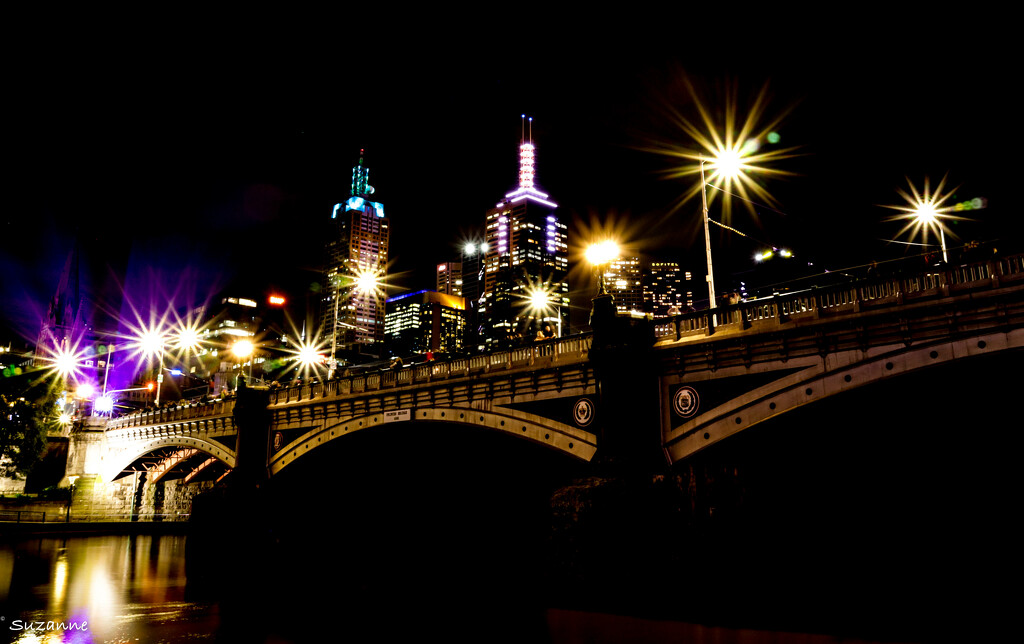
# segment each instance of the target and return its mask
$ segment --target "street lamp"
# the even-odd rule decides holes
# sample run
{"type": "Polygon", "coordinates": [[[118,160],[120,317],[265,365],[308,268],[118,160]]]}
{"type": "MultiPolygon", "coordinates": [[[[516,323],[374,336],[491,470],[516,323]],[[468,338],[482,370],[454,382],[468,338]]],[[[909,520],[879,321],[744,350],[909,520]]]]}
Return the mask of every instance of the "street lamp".
{"type": "MultiPolygon", "coordinates": [[[[542,288],[533,288],[527,295],[531,311],[544,316],[551,307],[552,303],[549,291],[542,288]]],[[[562,327],[561,302],[554,305],[557,318],[557,337],[562,337],[562,327]]],[[[547,322],[546,316],[542,321],[547,322]]]]}
{"type": "Polygon", "coordinates": [[[927,202],[919,202],[914,213],[917,221],[921,227],[931,229],[937,228],[939,232],[941,251],[942,249],[943,262],[948,264],[948,258],[943,226],[939,221],[937,212],[934,204],[927,202]]]}
{"type": "Polygon", "coordinates": [[[620,252],[618,244],[613,240],[609,239],[598,243],[592,244],[585,250],[585,259],[598,270],[599,282],[599,290],[598,295],[602,295],[606,294],[603,266],[607,265],[618,258],[620,252]]]}
{"type": "MultiPolygon", "coordinates": [[[[247,358],[249,358],[250,370],[249,377],[250,381],[252,377],[252,365],[255,349],[254,344],[248,340],[238,340],[232,345],[231,350],[233,355],[243,361],[247,358]]],[[[235,388],[238,389],[238,380],[236,375],[236,381],[235,388]]],[[[243,362],[239,366],[241,372],[243,362]]]]}
{"type": "MultiPolygon", "coordinates": [[[[345,326],[351,328],[358,328],[348,324],[340,323],[338,319],[339,302],[341,298],[340,288],[341,290],[342,275],[337,275],[335,282],[336,288],[335,295],[331,350],[328,366],[327,380],[333,378],[337,365],[336,351],[337,347],[337,331],[339,326],[345,326]]],[[[353,280],[354,293],[364,296],[371,294],[375,295],[380,283],[380,277],[376,271],[367,269],[360,269],[353,280]]]]}
{"type": "Polygon", "coordinates": [[[925,239],[928,231],[938,229],[944,264],[949,262],[945,240],[945,225],[942,219],[964,219],[949,214],[955,207],[942,205],[955,193],[955,188],[943,194],[946,178],[944,176],[933,193],[929,179],[925,178],[923,191],[919,192],[915,186],[908,180],[910,192],[898,190],[899,194],[903,197],[907,206],[885,206],[903,212],[887,220],[910,220],[899,232],[898,235],[910,230],[911,241],[919,231],[925,239]]]}
{"type": "Polygon", "coordinates": [[[165,350],[166,338],[163,330],[156,327],[152,327],[142,329],[140,334],[136,337],[135,343],[139,348],[142,354],[146,357],[154,355],[158,357],[159,366],[157,374],[156,383],[155,406],[159,406],[160,400],[161,386],[163,379],[163,359],[165,350]]]}

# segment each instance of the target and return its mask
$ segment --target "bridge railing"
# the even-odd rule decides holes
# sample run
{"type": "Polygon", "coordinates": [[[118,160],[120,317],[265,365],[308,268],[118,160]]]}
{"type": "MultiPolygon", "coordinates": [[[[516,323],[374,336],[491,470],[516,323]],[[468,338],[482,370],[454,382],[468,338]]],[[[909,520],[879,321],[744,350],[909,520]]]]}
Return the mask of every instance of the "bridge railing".
{"type": "Polygon", "coordinates": [[[656,334],[659,338],[710,335],[718,330],[743,329],[768,321],[776,324],[795,319],[833,316],[848,311],[852,312],[866,306],[876,307],[899,304],[908,300],[946,295],[964,290],[994,288],[1007,281],[1024,280],[1024,253],[991,260],[933,269],[914,274],[902,274],[853,280],[846,283],[773,296],[684,314],[655,321],[656,334]]]}
{"type": "Polygon", "coordinates": [[[270,404],[279,404],[332,396],[368,392],[423,383],[455,377],[461,377],[533,365],[542,360],[555,364],[586,359],[591,345],[592,336],[588,333],[538,342],[531,345],[479,355],[398,367],[381,369],[370,373],[342,374],[332,380],[282,387],[271,391],[270,404]]]}
{"type": "Polygon", "coordinates": [[[166,424],[181,420],[192,420],[233,414],[235,398],[223,398],[209,401],[178,406],[146,410],[113,418],[107,424],[107,429],[117,429],[129,427],[166,424]]]}

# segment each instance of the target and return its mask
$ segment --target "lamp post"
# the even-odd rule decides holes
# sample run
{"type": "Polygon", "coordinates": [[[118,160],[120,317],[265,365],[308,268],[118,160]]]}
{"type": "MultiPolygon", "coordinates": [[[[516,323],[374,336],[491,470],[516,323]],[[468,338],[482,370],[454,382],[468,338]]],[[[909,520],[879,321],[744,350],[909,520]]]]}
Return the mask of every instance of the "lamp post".
{"type": "MultiPolygon", "coordinates": [[[[338,315],[340,295],[341,278],[340,274],[336,281],[334,316],[332,332],[332,342],[327,379],[329,380],[333,377],[337,367],[336,351],[337,345],[337,330],[340,325],[349,328],[358,329],[359,327],[344,323],[338,322],[338,315]]],[[[380,283],[380,279],[378,273],[372,270],[360,269],[354,279],[354,292],[358,295],[365,296],[372,295],[376,296],[376,292],[380,283]]]]}
{"type": "Polygon", "coordinates": [[[332,320],[332,339],[330,357],[328,363],[328,372],[327,379],[329,380],[333,378],[337,365],[336,353],[337,343],[338,313],[339,308],[341,275],[336,275],[335,282],[336,289],[334,299],[334,314],[332,320]]]}
{"type": "Polygon", "coordinates": [[[159,367],[157,371],[155,401],[154,402],[155,406],[159,406],[160,400],[161,386],[163,379],[163,359],[165,348],[165,340],[164,331],[158,328],[151,328],[147,329],[143,329],[135,342],[142,351],[144,355],[151,356],[155,354],[158,358],[159,367]]]}
{"type": "MultiPolygon", "coordinates": [[[[255,349],[255,347],[251,341],[247,340],[239,340],[232,345],[231,350],[233,355],[243,361],[247,358],[249,358],[250,369],[249,378],[251,381],[252,375],[252,365],[255,349]]],[[[238,377],[236,376],[235,390],[238,390],[238,377]]],[[[240,373],[243,371],[241,362],[239,368],[240,373]]]]}
{"type": "Polygon", "coordinates": [[[598,295],[607,295],[605,284],[603,267],[609,264],[619,256],[619,246],[614,240],[606,240],[601,242],[590,245],[585,252],[585,257],[588,262],[598,270],[599,282],[599,288],[598,295]]]}
{"type": "Polygon", "coordinates": [[[708,284],[709,300],[709,308],[716,308],[716,293],[714,285],[713,267],[709,229],[709,212],[707,203],[706,182],[704,168],[704,160],[702,157],[700,161],[700,166],[702,197],[703,223],[705,242],[707,272],[706,279],[708,284]]]}

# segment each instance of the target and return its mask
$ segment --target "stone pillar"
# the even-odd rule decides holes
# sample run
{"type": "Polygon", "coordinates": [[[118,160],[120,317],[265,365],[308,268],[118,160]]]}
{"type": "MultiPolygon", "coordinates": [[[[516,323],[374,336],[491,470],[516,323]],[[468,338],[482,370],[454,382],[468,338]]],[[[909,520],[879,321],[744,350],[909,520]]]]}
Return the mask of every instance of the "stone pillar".
{"type": "Polygon", "coordinates": [[[233,412],[233,421],[236,428],[236,462],[234,470],[235,482],[244,487],[257,486],[268,479],[269,449],[269,440],[271,415],[268,409],[270,397],[268,391],[244,386],[244,380],[237,390],[237,398],[233,412]]]}
{"type": "Polygon", "coordinates": [[[106,442],[105,431],[107,422],[105,418],[93,417],[88,417],[72,428],[69,438],[68,453],[65,475],[60,482],[61,487],[70,486],[72,477],[95,476],[100,474],[100,465],[106,450],[106,442]]]}
{"type": "Polygon", "coordinates": [[[106,514],[110,506],[110,494],[100,474],[100,465],[106,449],[105,429],[107,420],[99,417],[88,417],[72,428],[69,438],[67,465],[60,486],[73,488],[70,509],[70,517],[85,517],[106,514]]]}
{"type": "Polygon", "coordinates": [[[651,473],[666,465],[661,443],[658,380],[653,348],[654,342],[653,322],[649,319],[617,315],[611,294],[601,293],[592,300],[591,325],[594,335],[589,356],[597,377],[599,393],[599,443],[596,458],[599,465],[609,470],[607,474],[651,473]]]}

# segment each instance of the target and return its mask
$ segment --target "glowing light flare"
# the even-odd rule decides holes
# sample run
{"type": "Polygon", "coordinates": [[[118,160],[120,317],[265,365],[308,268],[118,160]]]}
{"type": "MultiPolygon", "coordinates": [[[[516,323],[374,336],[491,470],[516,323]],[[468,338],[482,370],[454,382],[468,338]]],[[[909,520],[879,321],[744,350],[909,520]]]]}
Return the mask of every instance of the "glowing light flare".
{"type": "Polygon", "coordinates": [[[48,363],[47,371],[54,374],[63,379],[69,379],[76,382],[85,376],[83,370],[87,356],[83,350],[79,350],[77,344],[71,347],[59,346],[55,343],[51,346],[47,346],[43,348],[44,355],[40,356],[41,360],[48,363]]]}
{"type": "Polygon", "coordinates": [[[243,360],[251,356],[255,350],[254,344],[248,340],[238,340],[231,347],[231,353],[236,357],[243,360]]]}
{"type": "Polygon", "coordinates": [[[201,338],[201,332],[198,326],[183,326],[178,329],[173,337],[173,347],[178,350],[188,352],[198,352],[202,345],[201,338]]]}
{"type": "Polygon", "coordinates": [[[531,309],[542,312],[549,308],[551,304],[550,297],[551,291],[541,288],[534,288],[529,291],[527,296],[531,309]]]}
{"type": "Polygon", "coordinates": [[[379,281],[378,275],[372,271],[364,271],[357,274],[355,280],[356,290],[361,294],[373,294],[377,289],[379,281]]]}
{"type": "Polygon", "coordinates": [[[795,176],[792,172],[771,167],[771,163],[797,156],[795,147],[766,149],[764,145],[778,143],[779,137],[775,130],[789,111],[785,110],[771,120],[765,120],[768,99],[766,86],[755,96],[744,119],[740,120],[736,85],[731,86],[725,91],[723,115],[715,117],[699,99],[691,83],[685,80],[699,116],[697,120],[688,118],[672,107],[665,108],[670,120],[691,142],[687,144],[659,141],[640,147],[645,151],[667,157],[672,163],[660,173],[667,179],[698,179],[675,202],[672,212],[699,195],[703,189],[699,180],[701,160],[705,165],[709,207],[718,197],[722,198],[722,219],[728,221],[731,217],[733,195],[742,200],[750,214],[756,218],[754,199],[776,208],[778,204],[757,177],[795,176]]]}
{"type": "Polygon", "coordinates": [[[96,399],[94,403],[94,411],[102,413],[110,413],[113,409],[113,397],[105,395],[96,399]]]}
{"type": "Polygon", "coordinates": [[[909,192],[901,189],[896,190],[904,200],[906,205],[891,206],[883,206],[901,212],[888,218],[885,221],[907,221],[897,234],[897,238],[909,232],[909,239],[912,243],[920,234],[923,243],[927,244],[929,233],[937,235],[944,248],[944,234],[955,236],[944,222],[954,220],[967,220],[967,218],[949,214],[956,210],[956,206],[943,205],[950,199],[957,188],[944,192],[947,177],[945,175],[933,192],[929,180],[926,176],[923,186],[923,190],[919,191],[908,178],[909,192]]]}
{"type": "Polygon", "coordinates": [[[145,330],[137,339],[137,345],[144,356],[148,357],[156,355],[163,349],[167,338],[162,331],[158,329],[151,328],[145,330]]]}
{"type": "Polygon", "coordinates": [[[610,239],[590,245],[585,252],[585,257],[588,263],[595,266],[600,266],[611,262],[619,257],[620,253],[620,249],[618,243],[610,239]]]}
{"type": "Polygon", "coordinates": [[[326,369],[328,358],[326,354],[329,350],[326,342],[314,337],[312,340],[299,343],[295,348],[287,351],[289,355],[287,361],[293,364],[299,376],[304,377],[311,375],[320,375],[321,371],[326,369]]]}

